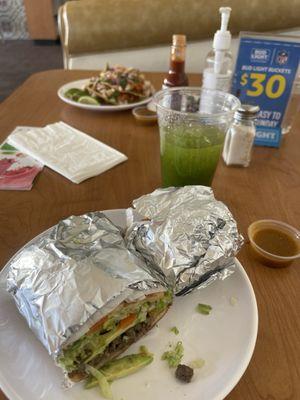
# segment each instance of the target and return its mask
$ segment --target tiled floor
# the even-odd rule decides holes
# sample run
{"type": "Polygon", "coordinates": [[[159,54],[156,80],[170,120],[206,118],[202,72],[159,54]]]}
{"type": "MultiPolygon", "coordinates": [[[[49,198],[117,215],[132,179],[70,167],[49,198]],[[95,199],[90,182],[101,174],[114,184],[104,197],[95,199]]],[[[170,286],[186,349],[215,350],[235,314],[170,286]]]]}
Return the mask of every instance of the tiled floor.
{"type": "Polygon", "coordinates": [[[60,45],[55,43],[47,44],[37,44],[30,40],[8,40],[4,42],[0,42],[0,102],[2,101],[15,89],[32,74],[39,71],[59,68],[63,68],[62,52],[60,45]]]}

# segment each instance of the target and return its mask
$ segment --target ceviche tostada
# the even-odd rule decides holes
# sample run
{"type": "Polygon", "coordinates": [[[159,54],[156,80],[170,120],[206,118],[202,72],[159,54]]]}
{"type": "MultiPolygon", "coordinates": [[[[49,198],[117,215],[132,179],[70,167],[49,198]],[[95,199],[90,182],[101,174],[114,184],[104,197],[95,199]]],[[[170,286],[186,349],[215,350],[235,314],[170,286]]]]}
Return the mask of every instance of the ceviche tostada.
{"type": "Polygon", "coordinates": [[[154,89],[152,85],[138,69],[125,67],[119,65],[111,67],[108,64],[105,69],[101,71],[98,76],[91,78],[81,89],[73,87],[67,90],[64,94],[65,97],[79,103],[95,105],[124,105],[139,102],[152,96],[154,89]]]}

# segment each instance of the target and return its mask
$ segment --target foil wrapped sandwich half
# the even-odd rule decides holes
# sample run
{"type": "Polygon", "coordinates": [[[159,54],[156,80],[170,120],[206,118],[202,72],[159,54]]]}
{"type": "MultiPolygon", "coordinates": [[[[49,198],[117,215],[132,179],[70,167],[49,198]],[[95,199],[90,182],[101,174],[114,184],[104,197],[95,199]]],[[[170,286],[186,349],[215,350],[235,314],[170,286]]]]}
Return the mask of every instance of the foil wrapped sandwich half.
{"type": "Polygon", "coordinates": [[[26,319],[28,324],[56,362],[63,370],[69,381],[79,381],[85,378],[87,365],[99,368],[116,357],[153,327],[166,312],[172,301],[172,294],[164,280],[152,275],[146,263],[127,249],[120,228],[116,227],[102,212],[94,212],[79,216],[72,216],[64,220],[28,244],[11,260],[7,283],[9,292],[13,295],[19,311],[26,319]]]}
{"type": "Polygon", "coordinates": [[[215,199],[211,189],[203,186],[188,186],[181,188],[159,189],[134,201],[133,208],[127,210],[128,227],[124,230],[114,225],[102,212],[93,212],[78,216],[71,216],[30,242],[14,256],[9,265],[7,285],[21,314],[25,317],[29,326],[64,372],[69,383],[79,381],[87,377],[87,372],[94,368],[99,369],[120,354],[152,328],[167,311],[172,301],[173,294],[183,295],[198,287],[204,287],[218,278],[224,279],[231,274],[234,268],[234,257],[243,243],[235,221],[227,206],[215,199]]]}
{"type": "Polygon", "coordinates": [[[126,233],[126,240],[128,248],[147,263],[157,277],[163,277],[178,296],[187,294],[196,288],[203,288],[217,279],[224,279],[234,271],[235,265],[234,258],[243,244],[243,237],[239,234],[236,222],[232,214],[224,203],[215,199],[212,189],[205,186],[186,186],[178,188],[173,187],[162,189],[158,189],[133,201],[133,208],[140,216],[142,220],[131,223],[126,233]]]}

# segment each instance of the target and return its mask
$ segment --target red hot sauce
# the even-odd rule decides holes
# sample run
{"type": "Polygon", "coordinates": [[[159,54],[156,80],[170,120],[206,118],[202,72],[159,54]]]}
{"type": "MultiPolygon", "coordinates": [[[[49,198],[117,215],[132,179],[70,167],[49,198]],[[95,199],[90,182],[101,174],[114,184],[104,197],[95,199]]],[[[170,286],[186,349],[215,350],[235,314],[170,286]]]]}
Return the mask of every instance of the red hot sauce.
{"type": "Polygon", "coordinates": [[[171,87],[188,86],[188,78],[185,72],[185,64],[186,42],[186,35],[181,35],[175,34],[177,35],[173,35],[172,42],[170,58],[170,66],[168,74],[164,80],[163,87],[171,87]]]}

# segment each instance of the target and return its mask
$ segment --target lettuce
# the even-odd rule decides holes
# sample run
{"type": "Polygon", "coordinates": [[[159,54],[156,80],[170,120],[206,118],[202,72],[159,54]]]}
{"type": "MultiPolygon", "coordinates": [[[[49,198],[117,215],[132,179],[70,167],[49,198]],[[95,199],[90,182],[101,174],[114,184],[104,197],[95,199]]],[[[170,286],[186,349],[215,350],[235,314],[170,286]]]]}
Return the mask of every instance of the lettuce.
{"type": "Polygon", "coordinates": [[[146,320],[148,315],[153,313],[158,314],[170,304],[172,300],[172,296],[171,292],[166,292],[163,297],[155,301],[147,301],[147,299],[141,302],[133,303],[118,308],[112,313],[101,327],[96,331],[91,333],[87,333],[64,349],[58,358],[58,364],[68,372],[71,372],[75,370],[83,363],[87,363],[96,356],[102,353],[109,344],[127,330],[137,324],[146,320]],[[119,323],[127,317],[133,313],[137,317],[132,324],[121,329],[120,328],[119,323]]]}

